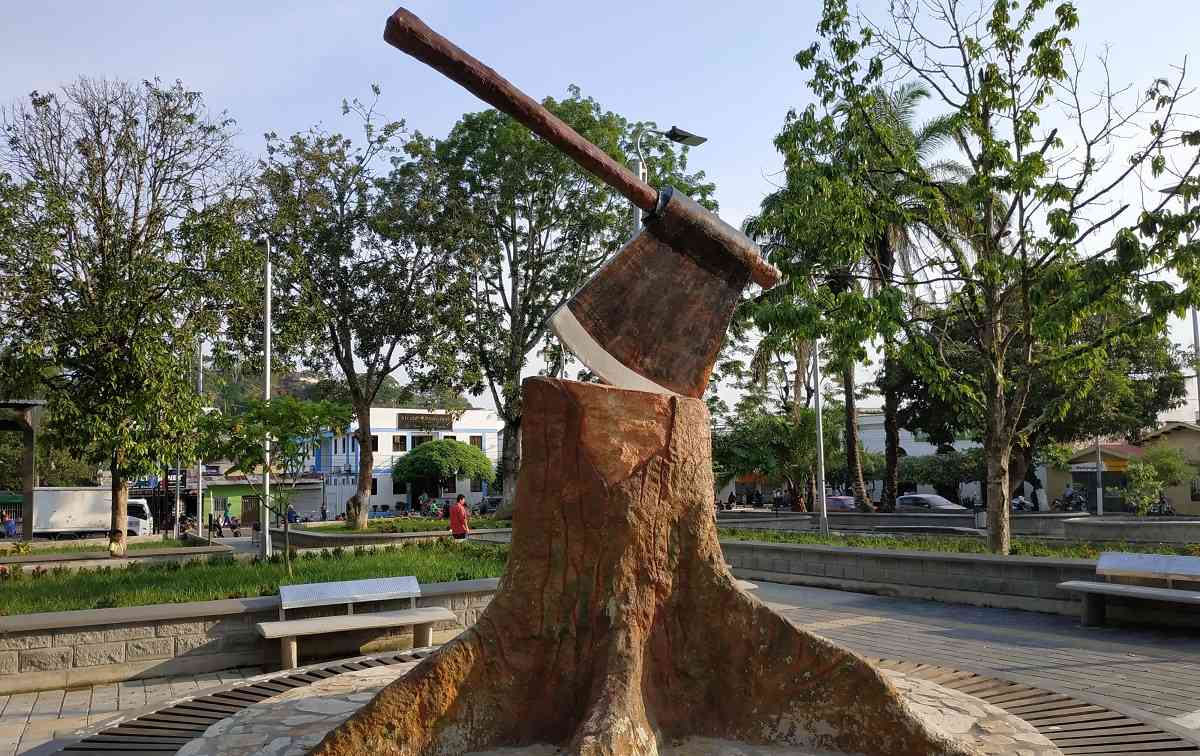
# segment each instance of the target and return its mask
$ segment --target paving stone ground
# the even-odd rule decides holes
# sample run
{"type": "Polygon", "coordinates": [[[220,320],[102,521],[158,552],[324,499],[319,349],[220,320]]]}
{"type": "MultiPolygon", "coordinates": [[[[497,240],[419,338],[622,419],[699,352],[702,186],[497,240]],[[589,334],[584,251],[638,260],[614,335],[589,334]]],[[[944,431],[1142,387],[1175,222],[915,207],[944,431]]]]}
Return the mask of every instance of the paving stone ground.
{"type": "Polygon", "coordinates": [[[146,679],[71,690],[59,690],[0,696],[0,756],[13,756],[26,753],[54,739],[57,734],[68,734],[79,728],[99,724],[121,711],[141,709],[159,702],[166,702],[200,689],[239,681],[262,673],[261,668],[241,668],[209,674],[146,679]]]}
{"type": "MultiPolygon", "coordinates": [[[[1200,740],[1200,639],[1195,632],[1120,628],[1082,628],[1076,618],[1008,610],[970,607],[759,582],[756,594],[794,622],[867,655],[936,664],[1022,682],[1105,705],[1142,719],[1192,731],[1200,740]]],[[[98,686],[89,689],[0,696],[0,756],[21,754],[51,739],[55,734],[98,722],[119,710],[133,709],[177,697],[180,692],[235,681],[261,672],[254,669],[98,686]]]]}

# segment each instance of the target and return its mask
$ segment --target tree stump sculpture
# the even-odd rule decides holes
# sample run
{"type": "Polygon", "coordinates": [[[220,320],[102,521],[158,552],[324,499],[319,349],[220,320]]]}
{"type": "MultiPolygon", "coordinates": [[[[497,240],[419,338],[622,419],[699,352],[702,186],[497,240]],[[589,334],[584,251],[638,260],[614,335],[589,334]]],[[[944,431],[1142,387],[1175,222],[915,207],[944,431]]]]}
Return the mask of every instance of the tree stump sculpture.
{"type": "Polygon", "coordinates": [[[715,530],[709,420],[703,401],[544,378],[524,381],[523,450],[509,564],[498,593],[475,624],[380,694],[322,742],[313,753],[326,756],[462,754],[493,747],[546,743],[586,756],[637,756],[654,753],[678,737],[703,736],[753,743],[794,744],[803,749],[898,756],[967,755],[975,752],[931,730],[914,716],[889,683],[867,661],[819,637],[800,631],[737,586],[724,562],[715,530]]]}

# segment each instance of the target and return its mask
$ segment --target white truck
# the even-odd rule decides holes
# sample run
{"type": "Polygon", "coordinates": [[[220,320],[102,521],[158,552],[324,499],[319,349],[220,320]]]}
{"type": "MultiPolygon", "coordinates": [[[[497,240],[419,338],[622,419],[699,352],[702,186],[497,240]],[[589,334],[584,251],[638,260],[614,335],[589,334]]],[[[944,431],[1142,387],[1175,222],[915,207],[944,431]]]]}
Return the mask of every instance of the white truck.
{"type": "MultiPolygon", "coordinates": [[[[102,487],[39,487],[34,489],[34,536],[61,537],[69,535],[108,534],[111,524],[112,500],[111,489],[102,487]]],[[[153,521],[147,499],[129,498],[128,503],[128,517],[127,534],[132,535],[149,535],[153,533],[153,521]]]]}

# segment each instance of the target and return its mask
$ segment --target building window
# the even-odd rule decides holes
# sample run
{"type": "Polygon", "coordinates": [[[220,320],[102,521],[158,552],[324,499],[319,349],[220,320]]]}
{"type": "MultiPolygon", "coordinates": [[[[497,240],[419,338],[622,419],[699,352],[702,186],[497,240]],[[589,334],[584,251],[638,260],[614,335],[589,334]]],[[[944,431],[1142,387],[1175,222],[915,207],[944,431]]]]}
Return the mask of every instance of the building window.
{"type": "Polygon", "coordinates": [[[378,479],[373,477],[371,480],[371,495],[378,495],[378,479]]]}
{"type": "Polygon", "coordinates": [[[455,493],[457,481],[453,478],[442,480],[441,488],[444,493],[455,493]]]}
{"type": "Polygon", "coordinates": [[[397,434],[392,436],[392,452],[407,452],[407,436],[397,434]]]}
{"type": "Polygon", "coordinates": [[[471,435],[469,438],[470,445],[471,445],[481,450],[484,448],[483,442],[484,438],[482,435],[471,435]]]}
{"type": "Polygon", "coordinates": [[[1193,478],[1190,487],[1190,498],[1192,502],[1200,502],[1200,478],[1193,478]]]}
{"type": "Polygon", "coordinates": [[[472,479],[471,484],[470,491],[473,493],[481,493],[483,489],[482,479],[472,479]]]}
{"type": "Polygon", "coordinates": [[[378,443],[378,436],[373,434],[371,437],[371,448],[372,452],[377,452],[379,444],[378,443]]]}
{"type": "Polygon", "coordinates": [[[433,440],[433,436],[427,435],[413,435],[412,438],[412,447],[414,449],[422,444],[433,440]]]}
{"type": "Polygon", "coordinates": [[[442,439],[445,440],[457,440],[457,437],[455,435],[447,434],[443,434],[442,439]]]}

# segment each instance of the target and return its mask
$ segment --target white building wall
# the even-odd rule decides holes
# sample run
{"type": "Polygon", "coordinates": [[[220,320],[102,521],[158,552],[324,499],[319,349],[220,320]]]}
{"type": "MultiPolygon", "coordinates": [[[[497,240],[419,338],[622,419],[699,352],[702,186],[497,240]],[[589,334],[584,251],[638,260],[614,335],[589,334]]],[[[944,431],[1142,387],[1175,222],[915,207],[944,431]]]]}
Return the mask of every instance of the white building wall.
{"type": "MultiPolygon", "coordinates": [[[[472,443],[472,437],[481,437],[482,450],[495,465],[500,457],[500,433],[504,424],[493,410],[470,409],[451,421],[449,429],[427,430],[399,425],[404,416],[425,415],[442,417],[446,414],[423,409],[401,408],[373,408],[371,412],[372,435],[376,438],[377,449],[373,455],[373,473],[375,492],[370,501],[371,506],[381,508],[385,505],[394,512],[407,498],[407,493],[394,490],[391,471],[394,462],[414,447],[414,442],[424,437],[435,439],[453,438],[464,443],[472,443]]],[[[325,501],[330,519],[345,513],[345,503],[356,491],[359,454],[353,432],[358,426],[353,423],[347,435],[327,438],[323,444],[320,455],[310,460],[310,467],[326,476],[325,501]]],[[[443,497],[452,497],[459,493],[464,494],[472,504],[478,503],[486,493],[486,483],[483,491],[472,492],[470,479],[457,480],[455,492],[442,492],[443,497]]]]}

